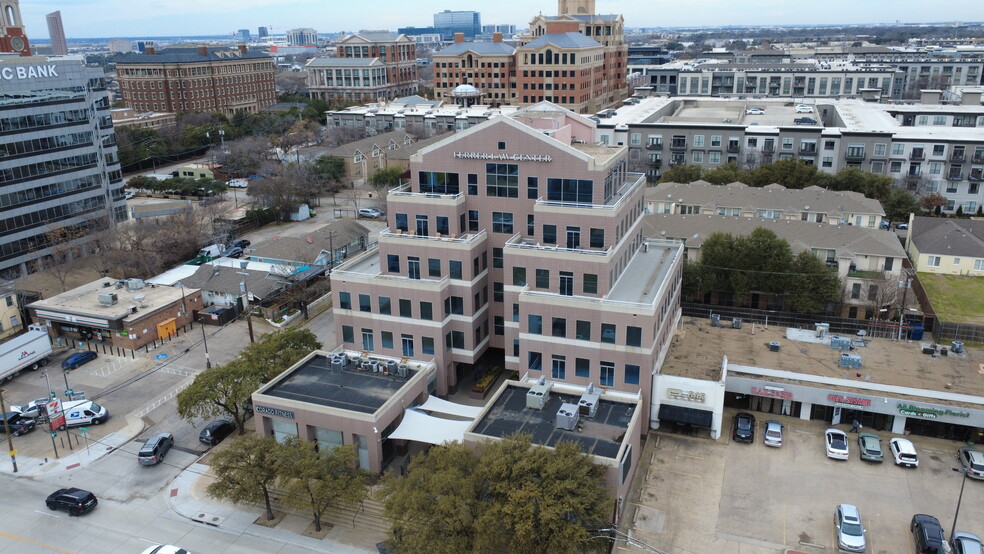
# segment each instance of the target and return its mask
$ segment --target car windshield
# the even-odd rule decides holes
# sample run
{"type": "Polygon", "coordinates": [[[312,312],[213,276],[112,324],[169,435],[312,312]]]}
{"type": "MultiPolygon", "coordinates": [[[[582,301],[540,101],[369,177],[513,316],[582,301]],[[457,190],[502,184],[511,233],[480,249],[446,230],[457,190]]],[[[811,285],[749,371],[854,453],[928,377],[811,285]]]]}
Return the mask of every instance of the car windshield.
{"type": "Polygon", "coordinates": [[[841,532],[846,535],[851,536],[860,536],[863,534],[863,530],[860,524],[852,522],[847,521],[843,521],[841,527],[841,532]]]}
{"type": "Polygon", "coordinates": [[[92,401],[91,405],[90,410],[95,413],[101,412],[103,410],[102,409],[99,405],[92,401]]]}
{"type": "Polygon", "coordinates": [[[745,419],[739,419],[738,427],[742,430],[749,430],[750,428],[750,421],[745,419]]]}

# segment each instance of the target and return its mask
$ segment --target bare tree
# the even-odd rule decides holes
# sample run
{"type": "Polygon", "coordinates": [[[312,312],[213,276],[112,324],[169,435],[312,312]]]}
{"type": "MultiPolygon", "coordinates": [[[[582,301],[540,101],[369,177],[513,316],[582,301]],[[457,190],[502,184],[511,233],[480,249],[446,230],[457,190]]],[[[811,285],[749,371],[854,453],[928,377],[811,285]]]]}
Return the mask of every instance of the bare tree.
{"type": "Polygon", "coordinates": [[[268,155],[269,145],[266,140],[256,137],[246,137],[242,139],[226,143],[224,151],[218,151],[215,156],[217,163],[221,164],[225,173],[231,177],[242,177],[255,174],[259,171],[268,155]]]}
{"type": "Polygon", "coordinates": [[[319,187],[319,181],[310,164],[295,164],[289,163],[280,166],[272,176],[251,182],[247,194],[254,199],[258,205],[275,210],[278,214],[278,220],[283,221],[289,219],[289,213],[305,202],[310,203],[318,197],[319,187]]]}
{"type": "Polygon", "coordinates": [[[46,272],[52,275],[58,280],[63,292],[67,290],[66,282],[70,274],[77,270],[71,262],[80,258],[84,251],[82,243],[86,235],[85,228],[67,227],[60,227],[47,232],[44,236],[47,243],[48,253],[45,257],[46,272]]]}

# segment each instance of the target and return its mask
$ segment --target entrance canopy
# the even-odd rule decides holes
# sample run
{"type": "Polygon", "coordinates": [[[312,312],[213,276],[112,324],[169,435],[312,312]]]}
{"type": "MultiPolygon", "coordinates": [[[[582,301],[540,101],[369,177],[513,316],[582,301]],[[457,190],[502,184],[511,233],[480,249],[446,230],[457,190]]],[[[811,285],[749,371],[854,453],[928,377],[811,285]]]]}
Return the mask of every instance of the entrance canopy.
{"type": "Polygon", "coordinates": [[[443,414],[457,416],[470,419],[476,418],[481,412],[482,408],[480,407],[463,405],[441,399],[434,396],[429,396],[426,402],[422,405],[416,407],[416,409],[443,414]]]}
{"type": "Polygon", "coordinates": [[[404,416],[402,422],[387,438],[392,439],[398,439],[415,441],[438,445],[450,441],[463,442],[463,434],[473,422],[472,420],[457,421],[430,416],[420,411],[416,408],[411,408],[404,411],[404,416]]]}
{"type": "Polygon", "coordinates": [[[673,422],[707,428],[712,428],[713,413],[709,411],[683,407],[666,404],[662,404],[659,409],[658,418],[661,422],[673,422]]]}

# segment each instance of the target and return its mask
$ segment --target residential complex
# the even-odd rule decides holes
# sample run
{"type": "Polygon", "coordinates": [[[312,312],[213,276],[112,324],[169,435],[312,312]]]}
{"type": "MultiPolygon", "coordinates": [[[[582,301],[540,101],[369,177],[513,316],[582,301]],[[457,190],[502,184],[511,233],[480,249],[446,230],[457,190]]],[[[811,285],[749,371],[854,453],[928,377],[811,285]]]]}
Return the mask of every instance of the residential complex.
{"type": "Polygon", "coordinates": [[[311,98],[319,98],[330,103],[357,102],[371,102],[415,94],[417,88],[416,42],[405,35],[381,31],[361,31],[355,34],[346,36],[337,42],[337,57],[320,57],[310,60],[306,66],[309,94],[311,98]]]}
{"type": "Polygon", "coordinates": [[[23,57],[0,57],[0,73],[7,98],[0,110],[0,213],[4,232],[0,244],[0,269],[24,274],[42,269],[52,252],[52,242],[60,229],[79,231],[99,229],[127,219],[120,166],[102,68],[87,66],[80,55],[51,58],[39,56],[23,57]]]}
{"type": "Polygon", "coordinates": [[[984,276],[984,224],[978,220],[920,217],[913,217],[910,222],[906,244],[906,249],[915,269],[921,272],[953,275],[984,276]]]}
{"type": "Polygon", "coordinates": [[[138,111],[185,112],[193,111],[220,112],[230,116],[238,112],[256,113],[277,101],[274,81],[275,65],[273,60],[265,54],[249,52],[243,43],[236,50],[210,49],[203,45],[193,48],[168,48],[158,53],[153,45],[146,45],[144,53],[129,53],[121,56],[117,63],[117,73],[123,102],[128,107],[138,111]]]}

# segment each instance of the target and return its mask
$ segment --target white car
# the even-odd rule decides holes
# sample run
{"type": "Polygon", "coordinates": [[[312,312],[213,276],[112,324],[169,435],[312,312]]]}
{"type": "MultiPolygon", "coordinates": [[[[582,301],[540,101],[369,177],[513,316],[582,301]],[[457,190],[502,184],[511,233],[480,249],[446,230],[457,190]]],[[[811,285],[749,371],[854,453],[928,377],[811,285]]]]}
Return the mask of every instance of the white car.
{"type": "Polygon", "coordinates": [[[774,420],[767,420],[765,423],[765,431],[763,435],[763,441],[766,446],[777,447],[781,447],[783,443],[783,424],[774,420]]]}
{"type": "Polygon", "coordinates": [[[795,112],[798,113],[813,113],[813,109],[810,105],[801,104],[796,106],[795,107],[795,112]]]}
{"type": "Polygon", "coordinates": [[[124,199],[127,200],[134,198],[136,195],[136,193],[131,191],[125,191],[124,195],[124,199]]]}
{"type": "Polygon", "coordinates": [[[746,114],[749,115],[764,115],[766,111],[762,108],[754,107],[746,110],[746,114]]]}
{"type": "Polygon", "coordinates": [[[837,429],[831,428],[826,430],[825,437],[826,454],[829,458],[841,460],[847,460],[849,457],[849,450],[847,437],[846,433],[837,429]]]}
{"type": "Polygon", "coordinates": [[[227,186],[231,188],[248,188],[249,181],[246,179],[233,179],[227,182],[227,186]]]}
{"type": "Polygon", "coordinates": [[[896,465],[908,467],[918,467],[918,457],[914,446],[912,442],[906,439],[900,438],[892,438],[889,442],[889,448],[896,465]]]}

